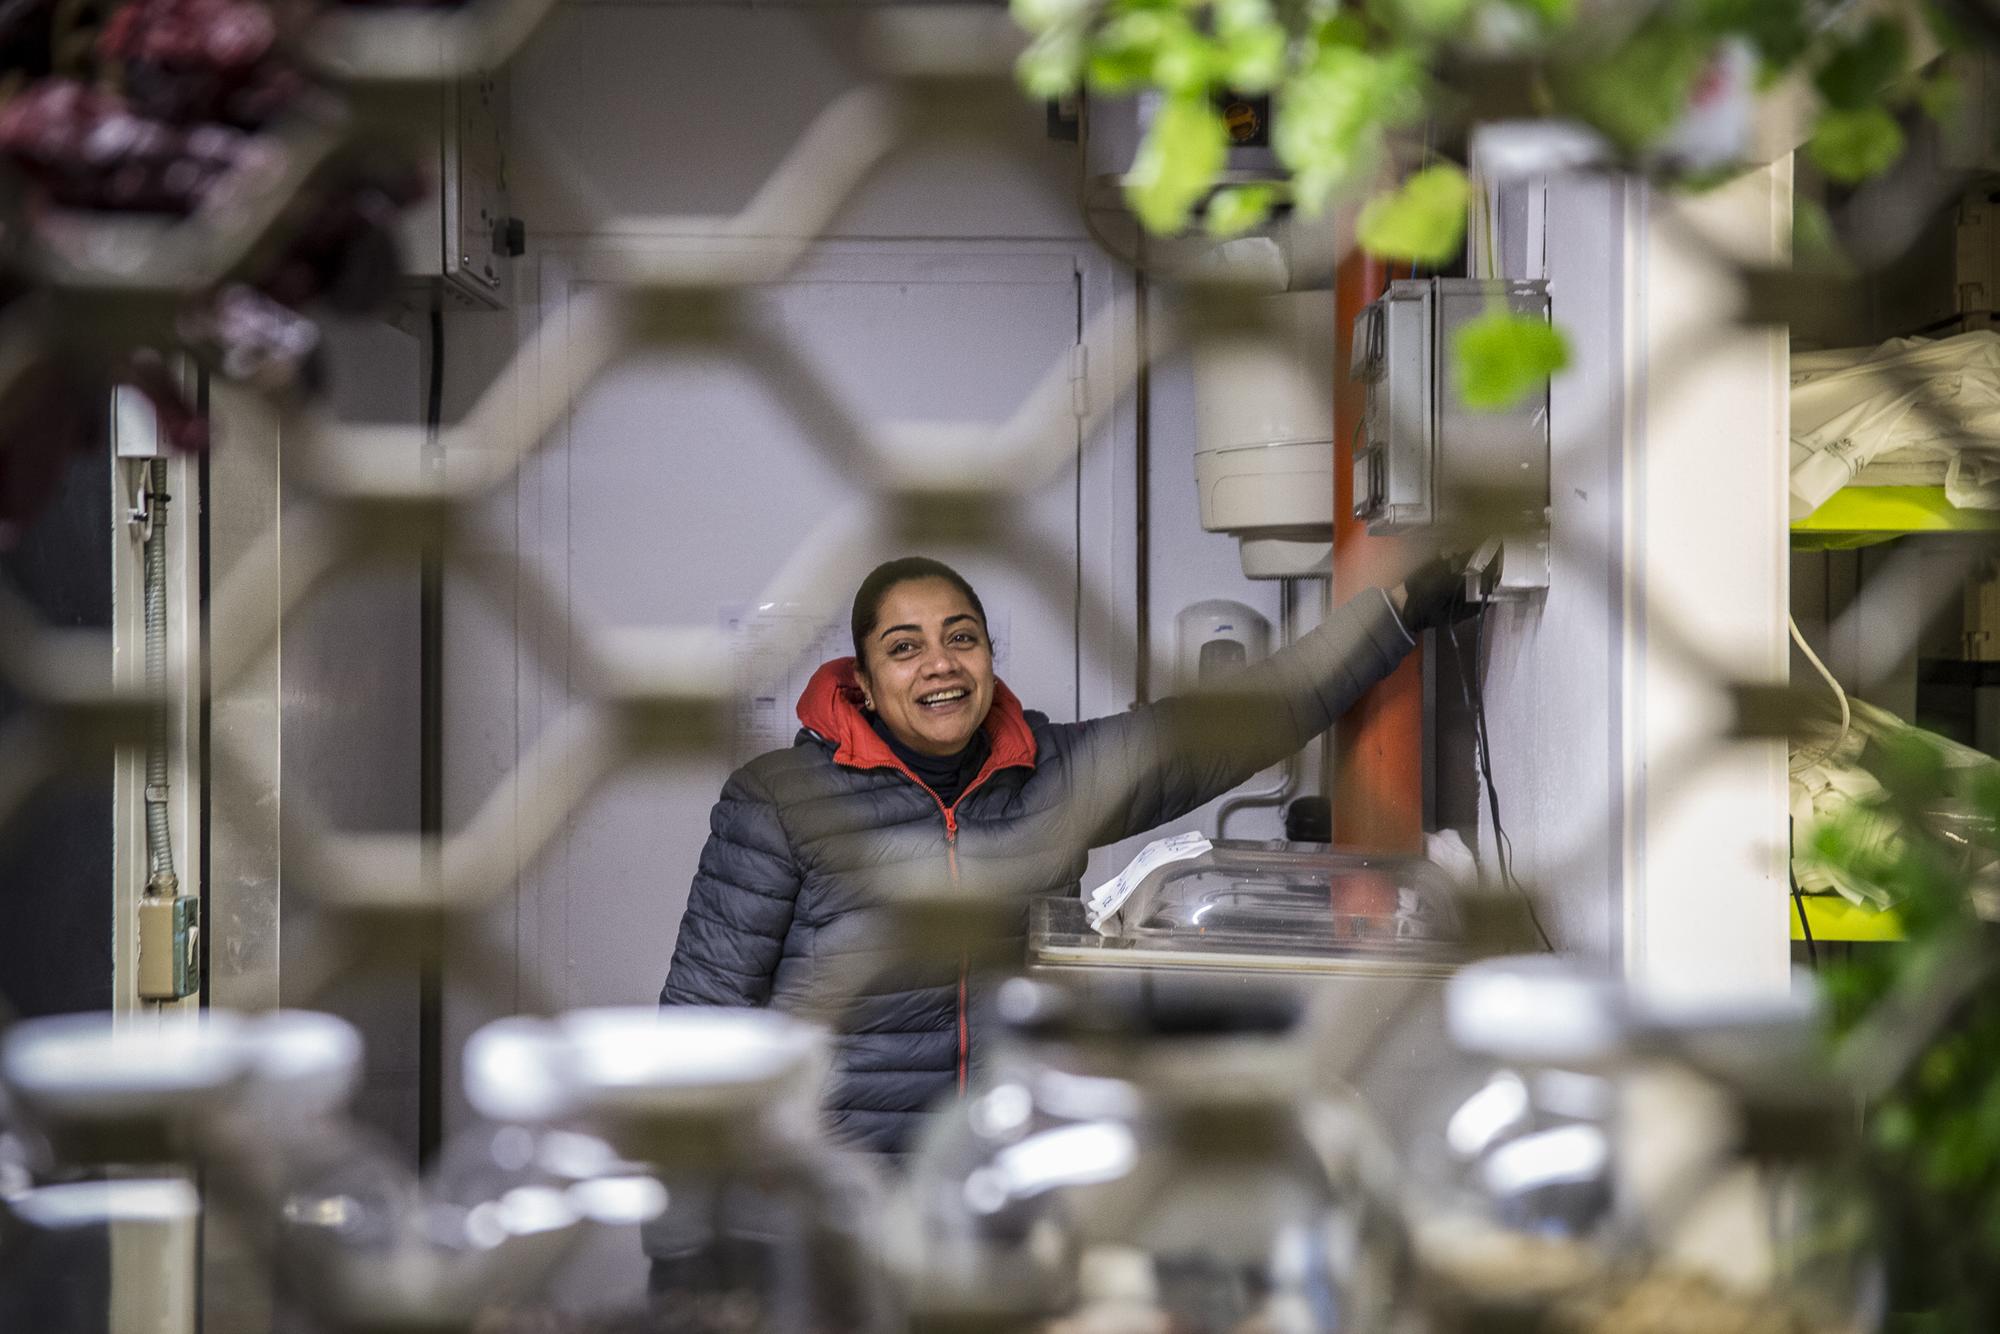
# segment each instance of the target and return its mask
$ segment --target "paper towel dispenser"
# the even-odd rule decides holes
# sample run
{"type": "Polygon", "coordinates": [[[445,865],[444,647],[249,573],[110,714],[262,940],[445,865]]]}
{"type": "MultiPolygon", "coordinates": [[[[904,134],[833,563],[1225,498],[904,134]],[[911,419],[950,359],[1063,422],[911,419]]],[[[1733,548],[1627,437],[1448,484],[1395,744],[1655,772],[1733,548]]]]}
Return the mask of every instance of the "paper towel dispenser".
{"type": "Polygon", "coordinates": [[[1194,348],[1197,441],[1195,465],[1203,529],[1232,533],[1240,539],[1243,570],[1251,578],[1329,577],[1331,569],[1333,514],[1333,363],[1335,302],[1327,292],[1301,292],[1258,298],[1262,318],[1251,327],[1216,330],[1204,335],[1194,348]]]}

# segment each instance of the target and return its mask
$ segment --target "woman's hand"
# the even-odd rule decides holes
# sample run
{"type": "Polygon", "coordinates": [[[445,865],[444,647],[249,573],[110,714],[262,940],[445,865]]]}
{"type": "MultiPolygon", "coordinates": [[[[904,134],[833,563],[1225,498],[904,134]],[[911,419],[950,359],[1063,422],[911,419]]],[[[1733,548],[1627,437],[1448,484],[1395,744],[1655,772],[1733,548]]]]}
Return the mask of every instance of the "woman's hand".
{"type": "Polygon", "coordinates": [[[1429,561],[1410,574],[1406,580],[1388,592],[1391,604],[1403,626],[1413,636],[1427,629],[1438,628],[1469,613],[1470,607],[1465,598],[1465,556],[1461,553],[1448,553],[1429,561]]]}

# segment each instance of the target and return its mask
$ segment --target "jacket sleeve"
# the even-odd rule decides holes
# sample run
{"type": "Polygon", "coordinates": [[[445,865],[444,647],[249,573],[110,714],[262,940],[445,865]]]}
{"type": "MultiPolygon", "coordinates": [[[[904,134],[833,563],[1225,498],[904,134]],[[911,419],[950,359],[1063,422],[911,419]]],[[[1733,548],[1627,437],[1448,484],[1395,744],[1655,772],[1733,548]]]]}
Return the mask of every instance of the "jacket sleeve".
{"type": "Polygon", "coordinates": [[[794,913],[801,878],[770,793],[745,769],[731,775],[710,815],[711,833],[702,851],[660,999],[662,1004],[761,1006],[769,1001],[777,966],[794,913]]]}
{"type": "Polygon", "coordinates": [[[1072,811],[1089,846],[1100,846],[1153,829],[1221,795],[1330,728],[1360,695],[1395,669],[1415,643],[1380,590],[1368,590],[1341,606],[1324,624],[1287,649],[1208,688],[1124,713],[1076,724],[1070,771],[1072,811]]]}

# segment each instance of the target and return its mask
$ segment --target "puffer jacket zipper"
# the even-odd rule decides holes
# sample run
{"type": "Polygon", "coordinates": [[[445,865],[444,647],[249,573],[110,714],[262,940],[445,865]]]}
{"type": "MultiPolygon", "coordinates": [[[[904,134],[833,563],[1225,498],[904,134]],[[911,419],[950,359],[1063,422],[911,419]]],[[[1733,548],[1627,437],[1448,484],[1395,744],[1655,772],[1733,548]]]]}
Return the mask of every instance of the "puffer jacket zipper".
{"type": "MultiPolygon", "coordinates": [[[[956,1087],[959,1095],[963,1096],[968,1082],[970,1037],[968,1011],[969,959],[962,951],[957,986],[956,1011],[957,1054],[956,1065],[956,1087]]],[[[945,821],[948,873],[951,884],[955,890],[961,886],[956,848],[957,833],[956,806],[985,781],[992,771],[982,773],[960,793],[955,801],[948,806],[928,786],[909,774],[937,803],[945,821]]]]}
{"type": "MultiPolygon", "coordinates": [[[[968,960],[962,952],[957,989],[957,1007],[956,1012],[957,1044],[956,1083],[958,1093],[962,1098],[967,1086],[969,1047],[969,1026],[967,1014],[968,960]]],[[[954,890],[958,889],[960,884],[956,851],[957,829],[954,804],[944,810],[947,842],[948,874],[954,890]]]]}
{"type": "MultiPolygon", "coordinates": [[[[983,769],[949,806],[906,765],[897,760],[892,766],[933,798],[943,817],[945,825],[949,879],[955,890],[961,885],[956,850],[957,833],[956,807],[1004,765],[983,769]]],[[[957,988],[956,1011],[957,1052],[956,1067],[956,1086],[962,1097],[968,1084],[970,1036],[968,1011],[969,959],[962,951],[957,988]]]]}

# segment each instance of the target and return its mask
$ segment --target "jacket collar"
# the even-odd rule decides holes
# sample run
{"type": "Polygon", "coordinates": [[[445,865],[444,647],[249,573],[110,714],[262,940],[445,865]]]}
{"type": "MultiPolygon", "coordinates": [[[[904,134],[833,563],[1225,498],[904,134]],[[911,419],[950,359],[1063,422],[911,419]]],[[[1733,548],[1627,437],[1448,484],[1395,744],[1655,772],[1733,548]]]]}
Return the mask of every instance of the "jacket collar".
{"type": "MultiPolygon", "coordinates": [[[[804,726],[835,745],[834,762],[858,769],[892,768],[909,772],[865,718],[860,706],[862,695],[855,677],[855,658],[847,657],[824,662],[810,679],[798,703],[797,715],[804,726]]],[[[983,726],[990,748],[989,758],[967,791],[1000,768],[1036,766],[1038,744],[1018,699],[1004,683],[996,680],[992,704],[983,726]]]]}

